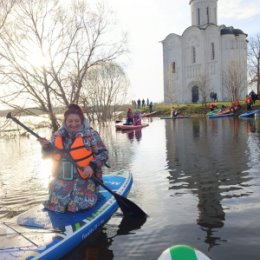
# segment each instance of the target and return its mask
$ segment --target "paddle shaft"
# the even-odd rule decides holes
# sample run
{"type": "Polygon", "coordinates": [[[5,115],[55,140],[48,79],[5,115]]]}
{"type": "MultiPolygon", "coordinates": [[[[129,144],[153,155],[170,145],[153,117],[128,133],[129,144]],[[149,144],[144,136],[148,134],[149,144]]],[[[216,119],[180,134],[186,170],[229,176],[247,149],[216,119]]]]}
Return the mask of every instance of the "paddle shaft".
{"type": "Polygon", "coordinates": [[[19,120],[11,115],[11,113],[9,113],[6,115],[8,116],[6,117],[11,119],[16,123],[25,129],[30,133],[36,137],[36,138],[40,138],[41,140],[41,137],[36,133],[32,130],[19,121],[19,120]]]}
{"type": "Polygon", "coordinates": [[[38,245],[30,239],[28,238],[23,234],[17,230],[15,229],[10,225],[9,225],[5,222],[3,222],[4,225],[11,229],[16,233],[19,235],[20,235],[29,242],[38,247],[40,245],[38,245]]]}
{"type": "MultiPolygon", "coordinates": [[[[128,216],[142,218],[146,218],[147,214],[140,208],[134,203],[128,199],[114,192],[109,188],[100,180],[93,175],[92,174],[92,179],[101,186],[114,196],[120,208],[125,216],[128,216]]],[[[7,113],[7,118],[11,118],[13,121],[21,126],[34,136],[40,139],[43,139],[39,135],[29,128],[22,123],[17,119],[16,118],[11,116],[11,113],[7,113]]],[[[71,162],[76,168],[77,169],[79,168],[69,153],[66,153],[66,157],[70,156],[68,158],[71,162]]],[[[65,153],[59,150],[59,152],[65,153]]]]}

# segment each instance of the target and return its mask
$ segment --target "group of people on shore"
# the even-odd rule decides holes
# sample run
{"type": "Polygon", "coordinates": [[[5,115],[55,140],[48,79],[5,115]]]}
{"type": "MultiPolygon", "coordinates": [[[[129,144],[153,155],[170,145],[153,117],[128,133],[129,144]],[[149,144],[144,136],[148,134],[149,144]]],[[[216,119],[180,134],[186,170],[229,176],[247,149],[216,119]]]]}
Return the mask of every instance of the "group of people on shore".
{"type": "Polygon", "coordinates": [[[252,108],[253,104],[255,104],[256,100],[260,100],[260,98],[259,94],[257,94],[252,90],[247,96],[246,94],[245,102],[247,106],[247,110],[249,111],[253,109],[252,108]]]}
{"type": "Polygon", "coordinates": [[[217,102],[218,98],[217,97],[217,93],[215,92],[211,92],[210,94],[210,98],[212,102],[217,102]]]}
{"type": "Polygon", "coordinates": [[[149,107],[149,111],[152,112],[153,106],[153,102],[151,101],[149,101],[148,97],[146,101],[144,100],[146,99],[138,99],[137,101],[133,100],[132,103],[132,107],[136,109],[136,108],[138,109],[146,107],[149,107]]]}
{"type": "Polygon", "coordinates": [[[256,100],[260,100],[260,98],[259,94],[257,94],[252,90],[249,94],[250,98],[251,97],[253,105],[254,103],[255,105],[256,100]]]}

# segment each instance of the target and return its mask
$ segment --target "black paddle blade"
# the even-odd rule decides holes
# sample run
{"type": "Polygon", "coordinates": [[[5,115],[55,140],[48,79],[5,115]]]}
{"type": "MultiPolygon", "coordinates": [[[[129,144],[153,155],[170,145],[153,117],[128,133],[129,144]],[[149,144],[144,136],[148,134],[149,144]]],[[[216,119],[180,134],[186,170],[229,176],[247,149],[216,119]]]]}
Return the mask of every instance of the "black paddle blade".
{"type": "Polygon", "coordinates": [[[147,216],[147,214],[139,207],[134,203],[128,199],[116,193],[113,193],[114,196],[122,212],[123,212],[124,216],[132,218],[146,218],[147,216]]]}
{"type": "Polygon", "coordinates": [[[139,218],[146,218],[147,216],[147,214],[140,208],[134,203],[128,199],[120,195],[113,191],[108,187],[100,180],[93,175],[91,177],[94,181],[100,185],[114,196],[121,210],[126,217],[139,218]]]}
{"type": "Polygon", "coordinates": [[[126,217],[124,216],[121,221],[121,222],[118,227],[119,227],[118,232],[117,230],[117,235],[125,235],[130,233],[131,231],[140,229],[146,221],[147,219],[147,217],[140,218],[136,218],[126,217]]]}

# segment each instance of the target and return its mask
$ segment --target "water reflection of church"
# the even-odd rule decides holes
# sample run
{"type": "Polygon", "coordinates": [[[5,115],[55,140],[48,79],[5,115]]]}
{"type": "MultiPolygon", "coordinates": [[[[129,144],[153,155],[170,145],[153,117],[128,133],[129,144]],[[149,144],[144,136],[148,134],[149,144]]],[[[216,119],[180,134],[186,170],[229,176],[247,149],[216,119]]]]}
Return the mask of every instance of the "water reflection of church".
{"type": "Polygon", "coordinates": [[[181,194],[186,192],[194,194],[198,200],[197,208],[198,212],[197,223],[205,233],[205,242],[211,247],[224,240],[217,236],[217,231],[224,226],[225,220],[225,210],[222,204],[224,199],[229,199],[248,195],[243,189],[242,184],[250,179],[243,170],[247,167],[247,157],[240,152],[247,150],[247,137],[241,132],[242,128],[232,121],[218,121],[214,120],[210,121],[198,119],[192,119],[190,120],[177,120],[167,122],[166,126],[167,148],[167,157],[168,163],[170,188],[177,194],[181,194]]]}

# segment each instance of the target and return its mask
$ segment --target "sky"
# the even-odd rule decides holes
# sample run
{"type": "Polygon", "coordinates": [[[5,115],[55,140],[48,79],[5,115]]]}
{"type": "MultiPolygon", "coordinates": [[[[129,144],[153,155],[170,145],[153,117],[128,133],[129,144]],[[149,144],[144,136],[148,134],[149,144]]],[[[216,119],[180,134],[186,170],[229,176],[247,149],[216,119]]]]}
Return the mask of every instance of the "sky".
{"type": "MultiPolygon", "coordinates": [[[[114,12],[118,24],[128,35],[128,44],[129,54],[127,60],[127,65],[125,69],[130,81],[130,87],[129,92],[130,96],[130,100],[145,99],[155,102],[163,102],[163,77],[162,46],[161,41],[165,39],[168,34],[173,33],[181,35],[187,27],[191,26],[191,12],[189,0],[107,0],[105,1],[114,12]]],[[[218,0],[218,25],[232,26],[241,29],[248,34],[248,39],[258,33],[260,33],[260,0],[218,0]]]]}

